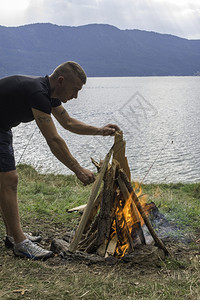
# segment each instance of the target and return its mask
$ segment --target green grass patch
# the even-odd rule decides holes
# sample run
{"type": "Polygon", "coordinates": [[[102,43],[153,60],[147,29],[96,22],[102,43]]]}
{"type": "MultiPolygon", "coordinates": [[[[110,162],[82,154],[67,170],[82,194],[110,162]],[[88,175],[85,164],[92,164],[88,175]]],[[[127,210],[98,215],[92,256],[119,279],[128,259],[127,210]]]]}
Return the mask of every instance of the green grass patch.
{"type": "MultiPolygon", "coordinates": [[[[24,259],[15,259],[11,251],[4,248],[3,239],[5,232],[3,223],[0,218],[0,299],[46,299],[50,300],[63,299],[85,299],[90,300],[97,299],[114,300],[129,299],[146,299],[151,300],[164,299],[168,300],[199,299],[200,291],[200,281],[199,277],[200,263],[199,246],[195,244],[195,239],[200,238],[199,218],[200,214],[200,183],[192,184],[148,184],[142,186],[143,192],[147,194],[149,202],[153,201],[166,218],[181,228],[181,232],[173,234],[190,234],[194,242],[183,245],[179,243],[167,245],[174,254],[173,258],[168,258],[159,265],[144,267],[138,265],[132,266],[120,263],[114,266],[110,265],[89,265],[79,262],[61,260],[59,256],[44,262],[37,262],[24,259]]],[[[20,164],[17,168],[19,175],[19,203],[21,219],[24,231],[43,234],[43,247],[49,248],[49,240],[53,237],[62,237],[67,230],[74,230],[80,219],[80,214],[76,212],[69,214],[66,210],[76,206],[87,203],[92,186],[83,186],[73,174],[69,176],[38,173],[33,167],[20,164]]]]}

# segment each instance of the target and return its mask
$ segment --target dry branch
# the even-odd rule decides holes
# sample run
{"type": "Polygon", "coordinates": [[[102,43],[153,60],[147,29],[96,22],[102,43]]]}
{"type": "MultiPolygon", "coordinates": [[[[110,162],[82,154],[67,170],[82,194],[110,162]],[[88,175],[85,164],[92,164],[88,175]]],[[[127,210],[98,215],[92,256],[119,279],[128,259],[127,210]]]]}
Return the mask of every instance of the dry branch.
{"type": "Polygon", "coordinates": [[[80,222],[72,242],[69,247],[69,251],[74,252],[75,252],[78,246],[78,244],[81,238],[81,236],[84,230],[89,217],[95,200],[105,173],[110,159],[113,151],[113,147],[112,147],[106,156],[102,166],[99,174],[95,182],[94,183],[92,191],[86,207],[83,214],[80,222]]]}
{"type": "Polygon", "coordinates": [[[130,180],[131,180],[131,176],[130,169],[128,163],[127,158],[125,155],[125,147],[126,143],[123,139],[123,132],[121,131],[117,131],[115,134],[115,141],[113,151],[113,159],[115,159],[119,163],[121,167],[124,171],[129,179],[130,180]]]}
{"type": "Polygon", "coordinates": [[[88,229],[92,223],[95,217],[100,206],[101,201],[103,193],[103,191],[101,191],[98,196],[94,202],[93,206],[91,210],[90,215],[87,222],[85,227],[84,232],[85,234],[88,230],[88,229]]]}
{"type": "Polygon", "coordinates": [[[114,201],[114,191],[113,187],[114,183],[114,172],[115,170],[110,166],[105,175],[103,192],[103,196],[101,204],[101,207],[99,215],[98,231],[97,240],[97,246],[100,246],[103,242],[105,238],[109,238],[110,234],[111,222],[111,212],[113,205],[114,201]]]}
{"type": "Polygon", "coordinates": [[[114,197],[115,193],[114,189],[115,175],[116,167],[115,165],[113,166],[109,166],[109,167],[104,177],[104,181],[103,194],[99,216],[98,228],[97,235],[97,246],[98,248],[97,253],[102,256],[104,256],[106,251],[108,241],[109,241],[110,234],[112,222],[112,210],[114,203],[114,197]]]}
{"type": "Polygon", "coordinates": [[[71,209],[68,209],[67,212],[69,213],[77,211],[83,211],[85,208],[87,204],[83,204],[83,205],[78,206],[71,209]]]}
{"type": "Polygon", "coordinates": [[[105,258],[109,256],[114,255],[118,240],[118,237],[116,233],[113,238],[112,238],[108,244],[107,250],[106,251],[105,258]]]}

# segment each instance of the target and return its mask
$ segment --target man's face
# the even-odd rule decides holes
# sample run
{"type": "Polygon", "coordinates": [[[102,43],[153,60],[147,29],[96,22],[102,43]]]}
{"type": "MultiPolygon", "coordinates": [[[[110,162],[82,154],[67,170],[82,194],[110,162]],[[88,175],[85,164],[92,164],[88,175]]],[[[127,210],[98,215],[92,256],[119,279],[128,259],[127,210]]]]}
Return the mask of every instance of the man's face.
{"type": "Polygon", "coordinates": [[[82,88],[83,84],[81,80],[77,77],[75,77],[69,80],[63,77],[62,76],[58,81],[57,96],[56,96],[61,102],[65,103],[70,100],[78,97],[78,93],[82,88]]]}

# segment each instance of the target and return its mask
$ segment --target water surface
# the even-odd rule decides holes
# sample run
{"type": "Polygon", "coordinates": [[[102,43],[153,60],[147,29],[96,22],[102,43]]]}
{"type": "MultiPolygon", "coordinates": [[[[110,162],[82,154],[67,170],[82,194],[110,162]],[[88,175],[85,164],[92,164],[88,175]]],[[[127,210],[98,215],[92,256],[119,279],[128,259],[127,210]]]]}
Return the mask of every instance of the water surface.
{"type": "MultiPolygon", "coordinates": [[[[70,115],[84,122],[97,126],[102,126],[108,123],[117,123],[123,131],[126,142],[126,153],[129,163],[133,180],[148,182],[200,182],[200,116],[200,77],[123,77],[121,78],[89,78],[87,83],[79,94],[79,98],[71,101],[64,105],[70,115]]],[[[62,174],[71,174],[71,172],[52,155],[43,137],[34,122],[23,124],[13,129],[14,137],[14,145],[16,157],[16,162],[31,164],[42,172],[62,174]]],[[[103,159],[113,143],[113,137],[82,136],[73,134],[65,130],[56,122],[59,133],[65,140],[71,152],[83,167],[96,171],[89,158],[103,159]]]]}

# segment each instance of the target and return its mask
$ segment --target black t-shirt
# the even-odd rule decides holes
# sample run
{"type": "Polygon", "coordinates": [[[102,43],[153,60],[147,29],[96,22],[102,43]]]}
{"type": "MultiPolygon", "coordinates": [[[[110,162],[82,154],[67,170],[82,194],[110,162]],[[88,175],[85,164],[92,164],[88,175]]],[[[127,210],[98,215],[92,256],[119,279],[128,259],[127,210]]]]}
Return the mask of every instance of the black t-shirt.
{"type": "Polygon", "coordinates": [[[34,120],[32,108],[34,108],[51,115],[51,108],[61,105],[61,101],[50,97],[50,86],[48,76],[44,77],[34,77],[18,75],[13,76],[7,77],[0,79],[0,128],[3,128],[4,130],[8,130],[22,122],[29,122],[34,120]]]}

